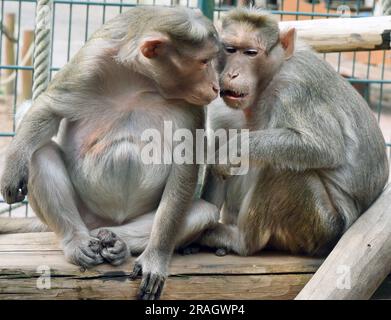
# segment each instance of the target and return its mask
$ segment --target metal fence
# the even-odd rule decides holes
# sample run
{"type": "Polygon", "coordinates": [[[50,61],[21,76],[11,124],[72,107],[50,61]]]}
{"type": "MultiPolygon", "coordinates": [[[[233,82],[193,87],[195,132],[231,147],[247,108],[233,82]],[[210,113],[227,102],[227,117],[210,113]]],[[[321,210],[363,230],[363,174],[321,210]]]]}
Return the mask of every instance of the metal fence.
{"type": "MultiPolygon", "coordinates": [[[[106,21],[126,9],[140,4],[147,5],[182,5],[190,7],[198,7],[211,19],[218,20],[228,10],[234,6],[245,3],[246,0],[98,0],[91,1],[70,0],[53,0],[52,15],[52,44],[50,70],[52,76],[72,57],[95,30],[106,21]]],[[[4,150],[15,132],[15,115],[17,106],[24,101],[25,95],[21,95],[23,78],[31,76],[34,68],[30,65],[23,65],[23,54],[27,54],[23,42],[28,30],[34,30],[36,0],[0,0],[0,20],[5,23],[9,14],[13,14],[15,21],[14,39],[12,46],[14,53],[13,57],[6,52],[10,47],[10,39],[6,24],[0,31],[0,85],[2,79],[12,77],[12,81],[0,87],[0,172],[4,159],[4,150]]],[[[336,70],[346,77],[366,99],[376,115],[387,141],[388,152],[390,152],[391,140],[391,51],[380,50],[369,52],[333,53],[324,54],[324,58],[332,64],[336,70]]],[[[345,15],[356,17],[370,16],[374,14],[376,1],[360,0],[323,1],[311,0],[258,0],[254,3],[265,7],[282,20],[323,19],[345,15]]],[[[0,214],[5,212],[18,216],[31,214],[26,201],[23,205],[7,206],[0,197],[0,214]]]]}

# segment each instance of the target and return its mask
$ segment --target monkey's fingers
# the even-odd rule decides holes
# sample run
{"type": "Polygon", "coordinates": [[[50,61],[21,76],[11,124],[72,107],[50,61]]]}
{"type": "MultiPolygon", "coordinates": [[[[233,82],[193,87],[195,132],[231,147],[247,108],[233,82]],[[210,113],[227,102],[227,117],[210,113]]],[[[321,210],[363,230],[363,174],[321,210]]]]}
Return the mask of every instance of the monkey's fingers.
{"type": "Polygon", "coordinates": [[[223,256],[227,255],[228,251],[227,253],[227,249],[223,248],[219,248],[215,251],[215,255],[220,257],[223,256]]]}
{"type": "Polygon", "coordinates": [[[128,259],[129,255],[127,248],[121,251],[117,252],[113,252],[113,248],[103,248],[100,254],[105,260],[106,261],[115,266],[117,266],[123,264],[128,259]]]}
{"type": "Polygon", "coordinates": [[[74,258],[76,263],[77,264],[86,269],[100,264],[104,262],[103,258],[97,253],[92,250],[91,248],[87,247],[81,247],[80,249],[77,253],[74,258]]]}
{"type": "Polygon", "coordinates": [[[151,274],[149,273],[144,276],[142,281],[140,287],[138,295],[138,299],[143,300],[155,300],[159,298],[161,294],[164,285],[165,279],[166,278],[161,275],[157,274],[151,274]]]}
{"type": "Polygon", "coordinates": [[[137,262],[136,261],[132,272],[130,276],[130,280],[133,280],[138,279],[136,278],[142,274],[142,265],[139,263],[137,262]]]}

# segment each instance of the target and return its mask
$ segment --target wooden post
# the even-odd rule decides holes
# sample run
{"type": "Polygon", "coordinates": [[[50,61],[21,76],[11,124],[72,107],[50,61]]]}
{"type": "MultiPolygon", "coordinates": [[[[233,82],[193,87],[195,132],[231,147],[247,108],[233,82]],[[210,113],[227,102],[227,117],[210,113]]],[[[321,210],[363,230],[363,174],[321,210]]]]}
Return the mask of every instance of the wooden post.
{"type": "MultiPolygon", "coordinates": [[[[11,65],[15,65],[15,43],[11,40],[4,36],[5,40],[5,65],[7,66],[11,65]]],[[[8,34],[13,36],[15,31],[15,13],[7,13],[4,18],[4,26],[7,30],[8,34]]],[[[14,94],[14,89],[15,81],[13,80],[6,84],[5,89],[5,94],[10,95],[14,94]]],[[[5,73],[5,78],[9,77],[15,70],[5,70],[4,75],[5,73]]]]}
{"type": "Polygon", "coordinates": [[[348,230],[341,239],[322,265],[296,298],[298,300],[332,300],[369,299],[382,282],[391,271],[391,186],[389,186],[378,199],[348,230]]]}
{"type": "MultiPolygon", "coordinates": [[[[22,72],[21,70],[22,88],[22,101],[31,99],[32,97],[32,71],[28,70],[23,70],[22,72]]],[[[22,61],[24,61],[27,54],[34,41],[34,30],[25,30],[23,33],[23,43],[21,53],[22,51],[22,61]]],[[[32,54],[31,57],[25,61],[24,67],[25,66],[32,66],[32,54]]]]}

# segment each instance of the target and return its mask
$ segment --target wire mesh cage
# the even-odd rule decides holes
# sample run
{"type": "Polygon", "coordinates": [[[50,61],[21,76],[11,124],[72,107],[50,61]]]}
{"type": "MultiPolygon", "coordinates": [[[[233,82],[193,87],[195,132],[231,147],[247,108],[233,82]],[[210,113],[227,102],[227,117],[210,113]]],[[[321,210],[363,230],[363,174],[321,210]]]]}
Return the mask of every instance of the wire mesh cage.
{"type": "MultiPolygon", "coordinates": [[[[31,98],[32,75],[34,71],[32,64],[33,38],[37,0],[0,0],[0,19],[2,23],[0,33],[0,173],[4,163],[4,151],[15,133],[17,108],[26,100],[31,98]]],[[[60,68],[65,65],[87,40],[93,32],[108,20],[130,7],[141,5],[160,5],[169,6],[178,5],[199,8],[210,18],[218,21],[226,11],[235,6],[250,4],[243,0],[86,0],[52,0],[51,31],[50,77],[53,77],[60,68]]],[[[391,148],[391,50],[377,50],[375,51],[332,53],[323,54],[324,58],[341,74],[348,79],[367,101],[377,118],[386,140],[388,155],[391,148]]],[[[349,16],[357,18],[375,15],[379,1],[371,0],[324,0],[257,0],[253,4],[268,9],[281,20],[296,20],[323,19],[349,16]]],[[[15,216],[24,216],[33,215],[27,201],[11,206],[7,205],[0,196],[0,213],[15,216]]]]}

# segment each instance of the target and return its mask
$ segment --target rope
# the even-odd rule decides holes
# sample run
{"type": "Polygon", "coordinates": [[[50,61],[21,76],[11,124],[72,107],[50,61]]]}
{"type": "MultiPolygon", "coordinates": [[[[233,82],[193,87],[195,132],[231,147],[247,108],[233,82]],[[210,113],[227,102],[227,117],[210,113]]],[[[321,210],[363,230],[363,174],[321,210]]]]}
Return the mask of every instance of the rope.
{"type": "Polygon", "coordinates": [[[52,0],[38,0],[37,4],[36,19],[35,40],[34,44],[35,48],[34,53],[34,65],[33,90],[33,95],[32,99],[35,100],[40,94],[46,90],[49,80],[49,71],[51,40],[51,6],[52,0]]]}

